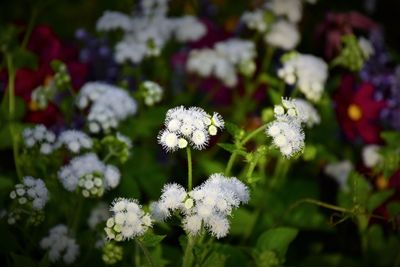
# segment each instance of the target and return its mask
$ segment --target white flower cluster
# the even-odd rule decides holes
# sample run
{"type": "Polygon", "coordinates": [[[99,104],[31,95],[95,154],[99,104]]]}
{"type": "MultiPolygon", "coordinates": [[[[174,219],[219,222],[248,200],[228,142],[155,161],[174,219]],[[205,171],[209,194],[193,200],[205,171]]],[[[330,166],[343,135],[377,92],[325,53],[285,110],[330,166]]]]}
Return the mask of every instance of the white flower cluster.
{"type": "Polygon", "coordinates": [[[302,16],[302,8],[303,10],[302,0],[273,0],[269,2],[265,5],[276,15],[279,16],[283,16],[287,18],[290,22],[297,23],[301,20],[302,16]]]}
{"type": "Polygon", "coordinates": [[[150,81],[146,81],[141,84],[142,91],[143,90],[142,94],[144,98],[144,103],[148,106],[152,106],[162,100],[163,92],[163,91],[162,87],[158,84],[154,82],[150,81]]]}
{"type": "Polygon", "coordinates": [[[82,150],[87,149],[91,149],[93,144],[92,139],[85,133],[81,131],[75,130],[66,130],[59,135],[56,143],[55,146],[57,148],[64,146],[70,151],[74,153],[78,153],[82,150]]]}
{"type": "Polygon", "coordinates": [[[25,176],[22,183],[16,184],[14,190],[10,192],[10,199],[17,200],[18,204],[23,205],[31,205],[33,209],[38,210],[42,210],[47,202],[49,198],[49,194],[45,184],[43,180],[34,178],[29,176],[25,176]]]}
{"type": "Polygon", "coordinates": [[[281,48],[285,50],[289,50],[293,49],[297,46],[300,41],[300,35],[296,25],[292,23],[285,20],[278,20],[273,24],[265,36],[265,41],[266,43],[276,47],[281,48]]]}
{"type": "Polygon", "coordinates": [[[36,147],[39,149],[40,153],[47,155],[53,152],[54,148],[54,144],[56,139],[56,135],[51,131],[50,131],[43,125],[36,125],[36,126],[32,128],[25,128],[22,134],[24,141],[26,147],[31,148],[36,147]]]}
{"type": "Polygon", "coordinates": [[[74,239],[68,236],[68,229],[65,225],[61,224],[50,229],[48,236],[43,238],[40,242],[40,245],[42,249],[48,250],[48,255],[49,261],[53,263],[56,262],[62,258],[65,264],[71,264],[75,261],[79,254],[79,246],[74,239]]]}
{"type": "Polygon", "coordinates": [[[82,88],[77,98],[76,103],[80,109],[85,109],[92,103],[87,117],[89,122],[89,128],[90,132],[95,133],[102,131],[107,132],[111,129],[117,127],[119,122],[136,113],[137,107],[135,100],[131,98],[127,92],[121,88],[111,85],[99,82],[87,82],[82,88]]]}
{"type": "Polygon", "coordinates": [[[282,68],[278,70],[278,76],[284,80],[286,84],[292,85],[296,84],[299,89],[306,97],[308,99],[312,101],[319,101],[323,93],[325,84],[328,77],[328,67],[326,63],[321,59],[312,55],[302,54],[296,54],[287,59],[283,64],[282,68]]]}
{"type": "Polygon", "coordinates": [[[354,167],[350,160],[342,160],[344,161],[334,162],[336,163],[331,163],[325,166],[324,171],[325,173],[334,179],[342,190],[346,191],[348,190],[348,186],[347,182],[350,174],[354,167]]]}
{"type": "Polygon", "coordinates": [[[107,220],[105,230],[108,239],[113,240],[120,241],[130,239],[142,235],[146,232],[148,228],[152,226],[152,220],[149,214],[144,212],[141,207],[136,200],[132,199],[117,198],[113,203],[110,209],[113,212],[113,216],[107,220]]]}
{"type": "Polygon", "coordinates": [[[110,214],[109,209],[107,204],[103,202],[101,202],[97,204],[91,211],[87,222],[90,228],[93,230],[97,227],[97,225],[101,223],[106,221],[110,216],[110,214]]]}
{"type": "Polygon", "coordinates": [[[381,163],[383,159],[381,154],[379,152],[381,148],[380,146],[376,145],[368,145],[362,148],[362,159],[365,166],[369,168],[372,168],[376,166],[381,163]]]}
{"type": "Polygon", "coordinates": [[[241,19],[246,25],[249,29],[255,30],[258,32],[264,32],[266,31],[268,26],[266,21],[265,18],[265,11],[261,9],[257,9],[251,12],[250,11],[246,12],[242,15],[241,19]]]}
{"type": "Polygon", "coordinates": [[[167,128],[161,131],[158,136],[158,142],[168,151],[175,151],[179,148],[185,148],[189,144],[194,148],[200,150],[204,149],[207,145],[211,134],[216,136],[218,129],[223,129],[224,125],[224,121],[221,115],[215,112],[212,116],[207,113],[201,108],[195,107],[186,108],[181,106],[168,110],[166,115],[165,126],[167,128]]]}
{"type": "Polygon", "coordinates": [[[93,153],[89,153],[84,155],[73,158],[68,165],[61,168],[58,173],[58,178],[66,190],[70,191],[74,191],[79,187],[84,197],[97,196],[101,196],[104,192],[106,190],[114,188],[119,185],[120,177],[120,172],[114,165],[106,165],[98,159],[97,155],[93,153]]]}
{"type": "Polygon", "coordinates": [[[233,87],[237,85],[238,79],[236,74],[238,71],[245,75],[251,75],[255,70],[255,65],[254,61],[256,56],[256,52],[254,43],[249,41],[233,38],[226,41],[216,43],[213,49],[195,49],[190,52],[186,67],[189,72],[193,72],[202,77],[207,77],[214,76],[222,81],[227,87],[233,87]]]}
{"type": "Polygon", "coordinates": [[[122,63],[126,61],[130,61],[134,63],[139,63],[145,58],[159,55],[159,54],[167,42],[174,37],[177,41],[182,42],[195,41],[206,35],[206,28],[198,19],[192,16],[185,16],[181,18],[171,18],[166,16],[168,9],[168,1],[157,1],[141,0],[142,12],[131,16],[118,12],[106,11],[103,15],[97,22],[97,31],[109,31],[119,29],[124,30],[124,38],[115,46],[115,58],[117,62],[122,63]]]}
{"type": "Polygon", "coordinates": [[[274,110],[275,117],[283,117],[287,116],[291,119],[298,120],[302,123],[305,123],[309,128],[316,124],[320,124],[320,117],[317,111],[308,101],[301,99],[288,99],[282,98],[282,105],[275,105],[274,110]]]}
{"type": "Polygon", "coordinates": [[[172,213],[176,211],[181,213],[184,217],[182,223],[184,229],[191,235],[197,235],[203,226],[208,229],[211,234],[217,238],[223,237],[227,235],[230,227],[228,218],[231,214],[233,208],[237,208],[242,203],[247,203],[249,199],[249,192],[247,186],[234,177],[228,178],[220,174],[212,174],[210,178],[201,185],[195,188],[191,191],[187,193],[183,187],[177,184],[168,184],[164,186],[160,201],[152,203],[151,208],[152,216],[158,220],[162,221],[171,216],[172,213]]]}
{"type": "Polygon", "coordinates": [[[363,54],[364,54],[365,59],[369,59],[373,54],[374,56],[375,50],[373,46],[369,40],[363,37],[359,37],[358,42],[359,45],[361,49],[363,54]]]}

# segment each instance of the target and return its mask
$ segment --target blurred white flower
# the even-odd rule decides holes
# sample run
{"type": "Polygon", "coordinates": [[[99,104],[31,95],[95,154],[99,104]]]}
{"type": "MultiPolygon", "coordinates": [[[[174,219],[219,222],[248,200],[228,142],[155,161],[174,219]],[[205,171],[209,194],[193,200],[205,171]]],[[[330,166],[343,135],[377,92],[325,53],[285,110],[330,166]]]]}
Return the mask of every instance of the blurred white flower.
{"type": "Polygon", "coordinates": [[[377,145],[366,145],[368,146],[364,146],[362,150],[362,158],[363,162],[366,167],[372,168],[376,166],[382,161],[382,157],[379,153],[379,151],[381,147],[377,145]]]}
{"type": "Polygon", "coordinates": [[[290,22],[297,23],[301,20],[302,16],[302,0],[272,0],[266,4],[267,6],[275,15],[280,16],[285,16],[290,22]]]}
{"type": "Polygon", "coordinates": [[[163,91],[162,87],[158,84],[154,82],[150,81],[146,81],[141,84],[142,91],[143,90],[142,94],[144,98],[144,103],[148,106],[152,106],[162,100],[163,92],[163,91]]]}
{"type": "Polygon", "coordinates": [[[49,193],[43,180],[41,179],[36,179],[30,176],[24,176],[22,183],[16,184],[14,190],[11,191],[9,195],[11,199],[15,200],[19,205],[26,205],[30,206],[35,210],[42,210],[48,201],[49,197],[49,193]]]}
{"type": "Polygon", "coordinates": [[[246,12],[242,15],[241,19],[246,25],[249,29],[256,30],[257,32],[264,33],[267,29],[267,23],[265,19],[265,10],[259,9],[257,9],[251,12],[250,11],[246,12]]]}
{"type": "Polygon", "coordinates": [[[87,222],[90,228],[93,230],[97,227],[97,225],[101,223],[106,221],[110,216],[109,208],[107,204],[103,202],[99,202],[91,211],[87,222]]]}
{"type": "Polygon", "coordinates": [[[358,42],[359,45],[363,53],[365,58],[367,59],[371,57],[375,53],[374,48],[369,40],[363,37],[359,37],[358,42]]]}
{"type": "Polygon", "coordinates": [[[173,30],[175,37],[179,42],[183,42],[196,41],[203,37],[206,34],[207,30],[203,23],[202,23],[195,17],[186,15],[180,18],[173,19],[174,26],[174,30],[173,30]]]}
{"type": "Polygon", "coordinates": [[[280,118],[278,117],[283,117],[287,116],[293,119],[298,119],[301,123],[305,123],[309,128],[316,124],[320,124],[320,117],[316,109],[312,105],[312,104],[303,99],[298,99],[282,98],[282,105],[275,105],[274,109],[275,117],[280,118]]]}
{"type": "Polygon", "coordinates": [[[43,125],[36,125],[35,127],[23,129],[25,130],[22,133],[23,140],[26,147],[30,149],[37,148],[41,154],[43,154],[47,155],[53,152],[54,148],[54,144],[56,140],[56,136],[53,132],[49,130],[43,125]]]}
{"type": "Polygon", "coordinates": [[[345,160],[343,161],[338,162],[334,163],[331,163],[325,166],[324,172],[331,177],[338,183],[340,188],[345,191],[349,189],[347,183],[349,175],[354,168],[352,164],[349,160],[345,160]]]}
{"type": "Polygon", "coordinates": [[[40,242],[40,247],[45,250],[47,250],[47,254],[50,262],[54,263],[62,259],[65,264],[71,264],[75,261],[79,254],[79,246],[74,239],[68,236],[68,229],[65,225],[61,224],[50,229],[48,236],[43,238],[40,242]]]}
{"type": "Polygon", "coordinates": [[[60,134],[55,145],[56,149],[64,145],[68,150],[74,153],[78,153],[82,150],[84,149],[88,149],[92,148],[93,143],[91,138],[85,133],[81,131],[75,130],[66,130],[60,134]]]}
{"type": "Polygon", "coordinates": [[[298,44],[300,40],[300,35],[296,25],[292,23],[285,20],[278,20],[271,26],[270,30],[266,32],[265,38],[265,42],[268,44],[281,49],[288,50],[294,49],[298,44]]]}

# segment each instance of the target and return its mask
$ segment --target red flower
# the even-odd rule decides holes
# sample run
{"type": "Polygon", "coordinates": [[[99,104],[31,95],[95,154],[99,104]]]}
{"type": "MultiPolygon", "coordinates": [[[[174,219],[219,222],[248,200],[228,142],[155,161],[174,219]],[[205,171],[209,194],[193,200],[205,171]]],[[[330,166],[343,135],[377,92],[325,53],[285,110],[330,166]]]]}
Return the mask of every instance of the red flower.
{"type": "MultiPolygon", "coordinates": [[[[80,88],[84,83],[87,71],[87,66],[77,61],[77,50],[69,46],[62,44],[60,40],[55,34],[49,26],[40,25],[33,30],[28,43],[27,49],[37,55],[38,59],[38,64],[37,69],[22,68],[17,70],[15,82],[15,94],[24,99],[27,104],[28,109],[24,121],[34,123],[41,123],[49,126],[57,122],[62,121],[62,117],[56,105],[50,103],[45,110],[37,110],[35,105],[31,103],[31,95],[34,89],[41,85],[45,84],[53,77],[53,72],[50,64],[53,60],[57,59],[62,61],[66,64],[72,80],[72,84],[75,89],[80,88]]],[[[7,79],[4,72],[1,79],[7,79]]]]}
{"type": "MultiPolygon", "coordinates": [[[[376,26],[375,22],[361,14],[357,12],[341,13],[337,13],[330,12],[326,16],[324,21],[318,26],[316,34],[317,40],[322,40],[324,52],[326,58],[331,59],[337,55],[341,48],[341,38],[343,35],[350,34],[355,30],[369,31],[376,26]]],[[[321,43],[320,41],[317,43],[321,43]]]]}
{"type": "Polygon", "coordinates": [[[334,96],[334,100],[336,105],[336,114],[339,122],[346,136],[353,142],[357,137],[361,137],[365,143],[378,143],[381,141],[379,135],[381,130],[378,123],[380,112],[386,105],[386,101],[378,101],[373,98],[375,88],[369,83],[362,83],[355,91],[354,84],[354,77],[351,75],[344,75],[341,81],[341,85],[334,96]]]}

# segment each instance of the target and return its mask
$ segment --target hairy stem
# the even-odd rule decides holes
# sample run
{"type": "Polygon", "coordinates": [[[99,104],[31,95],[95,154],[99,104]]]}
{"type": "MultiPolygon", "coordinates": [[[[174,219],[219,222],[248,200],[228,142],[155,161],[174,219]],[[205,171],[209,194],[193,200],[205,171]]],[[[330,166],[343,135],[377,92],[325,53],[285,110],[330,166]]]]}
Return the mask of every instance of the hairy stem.
{"type": "Polygon", "coordinates": [[[194,245],[194,241],[193,237],[189,234],[187,236],[187,243],[186,248],[184,253],[183,264],[182,266],[185,267],[191,267],[193,262],[193,252],[192,252],[194,245]]]}
{"type": "Polygon", "coordinates": [[[140,240],[136,239],[135,238],[136,243],[141,249],[147,261],[149,266],[154,267],[155,267],[155,265],[153,261],[149,251],[146,247],[140,240]]]}
{"type": "Polygon", "coordinates": [[[189,146],[186,147],[187,154],[188,170],[188,191],[190,192],[192,189],[192,163],[191,150],[189,146]]]}

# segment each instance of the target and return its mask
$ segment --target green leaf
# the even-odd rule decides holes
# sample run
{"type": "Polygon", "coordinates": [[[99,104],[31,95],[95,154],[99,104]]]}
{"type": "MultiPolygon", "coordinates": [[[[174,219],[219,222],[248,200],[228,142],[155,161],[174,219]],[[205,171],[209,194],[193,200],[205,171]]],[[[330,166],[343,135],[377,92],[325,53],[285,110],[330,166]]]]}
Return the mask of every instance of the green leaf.
{"type": "Polygon", "coordinates": [[[29,266],[29,267],[37,265],[35,261],[28,257],[21,255],[13,253],[11,253],[11,255],[13,262],[13,266],[18,267],[25,267],[29,266]]]}
{"type": "Polygon", "coordinates": [[[283,259],[290,244],[296,237],[298,233],[298,229],[287,227],[277,227],[279,228],[271,229],[265,232],[258,238],[256,246],[257,250],[261,251],[266,251],[268,250],[276,252],[279,256],[279,257],[283,259]]]}
{"type": "Polygon", "coordinates": [[[8,191],[12,188],[13,184],[13,182],[11,178],[10,177],[0,176],[0,191],[8,191]]]}
{"type": "Polygon", "coordinates": [[[269,96],[273,104],[276,105],[281,103],[281,94],[274,90],[270,88],[268,91],[269,96]]]}
{"type": "Polygon", "coordinates": [[[153,247],[160,243],[166,236],[167,235],[157,235],[149,231],[147,231],[145,235],[141,238],[141,240],[147,248],[148,247],[153,247]]]}
{"type": "Polygon", "coordinates": [[[369,198],[367,204],[367,210],[371,212],[373,211],[382,204],[390,197],[394,194],[395,190],[393,189],[389,189],[387,190],[382,191],[372,194],[369,198]]]}
{"type": "Polygon", "coordinates": [[[244,209],[238,209],[233,212],[233,213],[231,221],[231,228],[230,232],[234,235],[238,235],[249,234],[248,231],[251,230],[256,223],[256,214],[252,212],[248,211],[244,209]]]}
{"type": "Polygon", "coordinates": [[[400,202],[396,201],[392,201],[394,202],[390,202],[387,206],[387,209],[390,215],[390,217],[394,217],[400,214],[400,202]]]}
{"type": "Polygon", "coordinates": [[[25,68],[36,69],[38,64],[37,65],[38,60],[37,55],[27,50],[21,49],[19,48],[13,52],[14,60],[14,64],[15,68],[25,68]]]}
{"type": "Polygon", "coordinates": [[[240,128],[240,127],[233,123],[229,122],[225,122],[225,127],[229,134],[233,135],[231,136],[235,136],[239,134],[240,134],[241,129],[240,128]]]}
{"type": "Polygon", "coordinates": [[[235,153],[234,152],[245,157],[246,157],[248,153],[242,149],[239,149],[236,145],[232,144],[222,143],[218,143],[218,147],[219,146],[223,149],[231,153],[235,153]]]}

